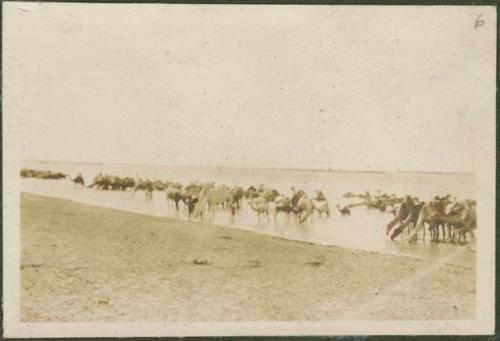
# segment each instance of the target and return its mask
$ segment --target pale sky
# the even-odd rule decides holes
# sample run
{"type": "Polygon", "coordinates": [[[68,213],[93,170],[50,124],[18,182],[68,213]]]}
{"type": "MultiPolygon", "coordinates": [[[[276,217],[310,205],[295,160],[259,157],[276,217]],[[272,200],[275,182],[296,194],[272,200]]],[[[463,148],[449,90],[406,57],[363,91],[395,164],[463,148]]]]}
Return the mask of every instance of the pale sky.
{"type": "Polygon", "coordinates": [[[179,164],[284,168],[326,168],[354,170],[472,171],[481,133],[480,123],[495,115],[495,69],[496,15],[494,7],[285,6],[114,4],[19,4],[4,2],[4,114],[9,125],[4,129],[16,129],[22,142],[22,159],[132,163],[179,164]],[[478,15],[484,24],[474,29],[478,15]]]}

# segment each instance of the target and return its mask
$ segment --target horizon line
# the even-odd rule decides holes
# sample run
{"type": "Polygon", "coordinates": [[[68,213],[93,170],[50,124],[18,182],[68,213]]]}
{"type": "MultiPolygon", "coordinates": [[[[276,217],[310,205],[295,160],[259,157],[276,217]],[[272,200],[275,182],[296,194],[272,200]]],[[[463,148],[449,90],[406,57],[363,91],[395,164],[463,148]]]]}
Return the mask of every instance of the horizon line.
{"type": "Polygon", "coordinates": [[[285,171],[301,171],[324,172],[362,173],[380,173],[378,174],[389,173],[422,174],[476,174],[472,171],[416,171],[394,170],[354,170],[338,168],[298,168],[294,167],[290,168],[256,167],[247,167],[212,165],[204,165],[206,166],[187,164],[178,165],[172,164],[165,164],[151,163],[152,164],[141,163],[105,162],[99,161],[92,162],[72,161],[50,160],[38,160],[33,159],[29,160],[22,160],[21,162],[59,163],[87,164],[88,165],[116,165],[139,166],[159,166],[182,167],[216,168],[237,169],[248,169],[285,171]]]}

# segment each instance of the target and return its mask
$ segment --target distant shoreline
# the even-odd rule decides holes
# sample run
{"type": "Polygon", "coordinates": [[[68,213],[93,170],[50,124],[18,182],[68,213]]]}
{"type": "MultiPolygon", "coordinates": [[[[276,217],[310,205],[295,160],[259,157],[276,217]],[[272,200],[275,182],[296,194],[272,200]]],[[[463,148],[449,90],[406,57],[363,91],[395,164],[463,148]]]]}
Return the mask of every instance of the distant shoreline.
{"type": "Polygon", "coordinates": [[[107,163],[103,162],[88,162],[70,161],[48,160],[23,160],[21,163],[33,162],[44,163],[76,164],[84,165],[103,166],[107,165],[139,166],[171,167],[184,168],[195,168],[218,169],[249,169],[269,171],[281,171],[302,172],[306,171],[313,172],[349,173],[385,174],[462,174],[474,175],[474,172],[466,171],[468,172],[457,171],[453,172],[449,171],[408,171],[390,170],[386,171],[378,170],[348,170],[340,169],[318,168],[280,168],[258,167],[247,167],[225,166],[219,166],[211,165],[207,166],[197,165],[185,165],[163,164],[124,163],[111,162],[107,163]]]}

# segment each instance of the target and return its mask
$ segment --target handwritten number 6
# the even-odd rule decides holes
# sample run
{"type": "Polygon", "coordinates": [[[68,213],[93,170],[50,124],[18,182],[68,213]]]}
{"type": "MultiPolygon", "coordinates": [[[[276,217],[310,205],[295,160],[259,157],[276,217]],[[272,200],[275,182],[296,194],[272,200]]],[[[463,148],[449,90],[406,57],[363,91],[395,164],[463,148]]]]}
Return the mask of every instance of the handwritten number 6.
{"type": "Polygon", "coordinates": [[[482,14],[480,14],[477,18],[475,22],[474,29],[476,29],[481,26],[485,24],[485,21],[482,19],[481,18],[482,14]]]}

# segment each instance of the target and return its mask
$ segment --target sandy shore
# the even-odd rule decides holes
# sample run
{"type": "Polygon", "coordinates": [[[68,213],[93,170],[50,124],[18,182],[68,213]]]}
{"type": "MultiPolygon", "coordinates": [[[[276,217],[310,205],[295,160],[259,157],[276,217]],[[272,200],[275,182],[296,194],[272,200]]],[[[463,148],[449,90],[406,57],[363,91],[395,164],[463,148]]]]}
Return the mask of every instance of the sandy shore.
{"type": "Polygon", "coordinates": [[[476,288],[474,265],[460,263],[460,246],[456,254],[439,261],[428,261],[289,241],[209,224],[158,218],[80,204],[69,201],[22,193],[21,217],[21,285],[21,317],[23,321],[99,321],[232,320],[310,320],[357,319],[391,320],[474,319],[476,288]]]}

